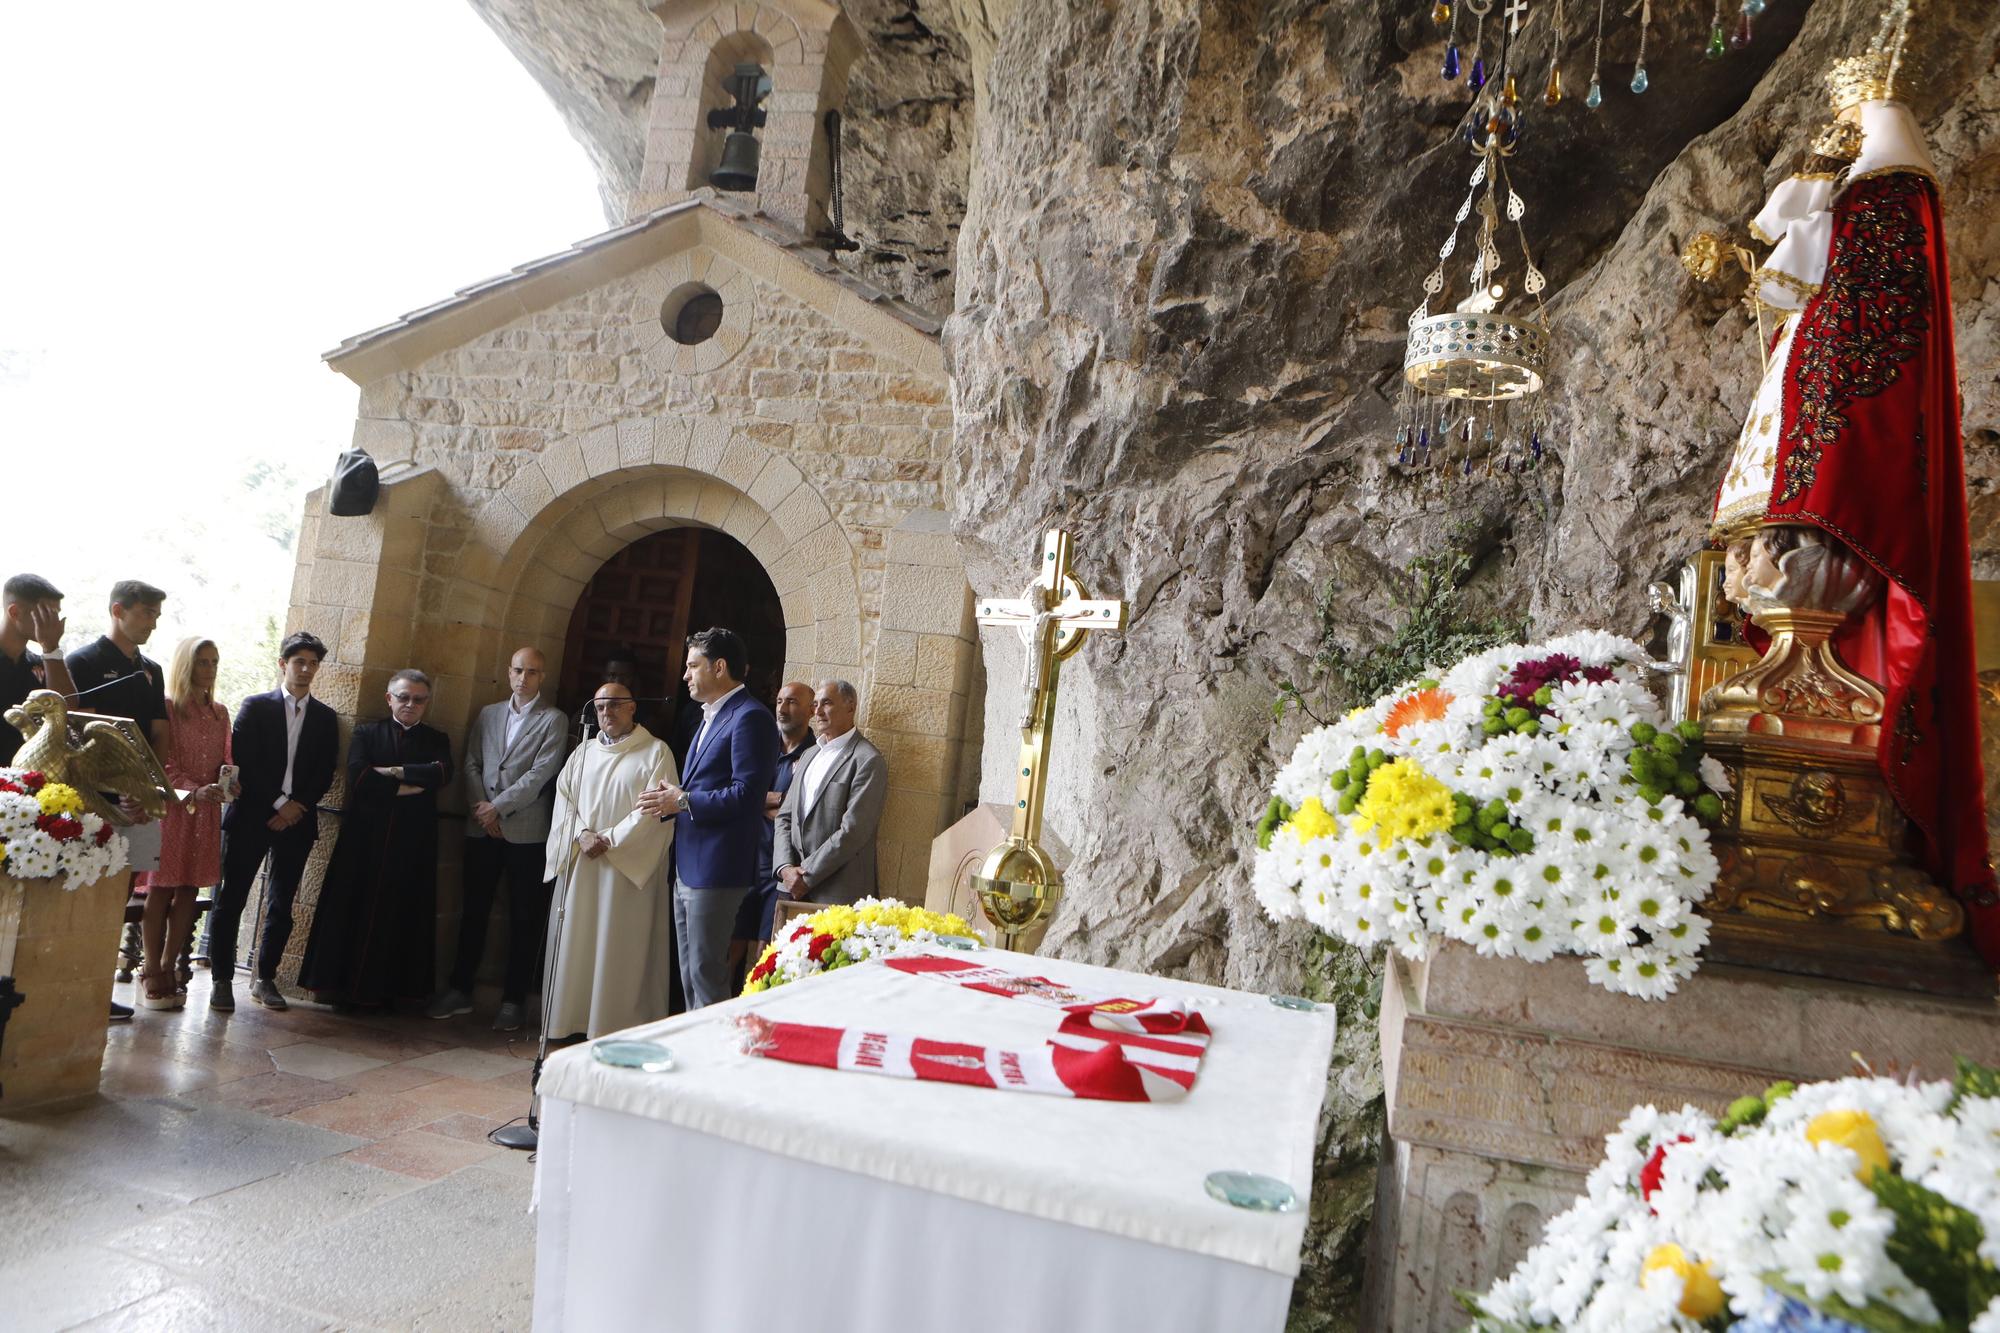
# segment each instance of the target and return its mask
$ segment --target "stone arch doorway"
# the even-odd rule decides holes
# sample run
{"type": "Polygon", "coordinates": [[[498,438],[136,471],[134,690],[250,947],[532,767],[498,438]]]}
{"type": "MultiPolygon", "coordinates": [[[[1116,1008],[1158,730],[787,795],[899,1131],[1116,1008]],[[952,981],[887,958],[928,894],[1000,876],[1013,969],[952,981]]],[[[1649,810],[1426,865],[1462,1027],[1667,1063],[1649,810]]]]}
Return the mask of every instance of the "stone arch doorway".
{"type": "Polygon", "coordinates": [[[676,726],[690,712],[680,683],[687,634],[712,625],[729,626],[745,638],[750,660],[748,691],[769,705],[774,700],[785,662],[786,635],[782,602],[763,565],[747,547],[725,532],[685,525],[643,535],[608,560],[593,575],[576,603],[564,641],[557,698],[563,708],[576,715],[615,656],[634,661],[640,671],[641,717],[648,727],[680,748],[676,726]]]}

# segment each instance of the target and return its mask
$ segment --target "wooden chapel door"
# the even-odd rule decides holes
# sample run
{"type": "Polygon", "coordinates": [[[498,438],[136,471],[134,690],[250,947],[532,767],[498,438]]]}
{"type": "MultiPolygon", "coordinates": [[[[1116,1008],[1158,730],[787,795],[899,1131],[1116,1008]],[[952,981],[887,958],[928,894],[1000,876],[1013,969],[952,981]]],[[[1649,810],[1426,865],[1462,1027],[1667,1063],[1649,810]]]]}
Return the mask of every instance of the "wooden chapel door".
{"type": "MultiPolygon", "coordinates": [[[[601,567],[579,599],[569,624],[558,700],[573,716],[600,680],[612,653],[625,649],[637,653],[644,675],[643,690],[646,695],[672,697],[682,669],[691,603],[695,589],[700,529],[688,527],[653,533],[630,544],[601,567]]],[[[659,706],[641,705],[642,720],[659,706]]]]}

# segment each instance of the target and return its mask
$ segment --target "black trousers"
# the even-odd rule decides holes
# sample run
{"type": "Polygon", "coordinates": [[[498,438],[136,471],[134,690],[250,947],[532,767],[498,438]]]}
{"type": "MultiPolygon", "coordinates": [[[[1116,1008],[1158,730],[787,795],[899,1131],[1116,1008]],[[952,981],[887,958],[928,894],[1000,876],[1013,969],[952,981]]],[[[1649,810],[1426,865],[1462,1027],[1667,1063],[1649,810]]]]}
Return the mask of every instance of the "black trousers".
{"type": "Polygon", "coordinates": [[[266,883],[264,926],[256,947],[255,962],[257,977],[273,980],[293,927],[293,904],[314,840],[316,813],[309,813],[304,820],[279,834],[256,819],[225,832],[223,847],[223,879],[210,914],[210,954],[212,975],[222,981],[233,980],[241,918],[258,870],[268,854],[271,864],[266,883]]]}
{"type": "Polygon", "coordinates": [[[450,981],[452,988],[470,996],[483,955],[494,898],[504,875],[508,890],[508,942],[502,993],[503,1003],[523,1003],[536,978],[543,950],[551,898],[551,883],[544,880],[545,848],[542,842],[515,844],[491,836],[465,839],[462,876],[463,907],[456,963],[450,981]]]}

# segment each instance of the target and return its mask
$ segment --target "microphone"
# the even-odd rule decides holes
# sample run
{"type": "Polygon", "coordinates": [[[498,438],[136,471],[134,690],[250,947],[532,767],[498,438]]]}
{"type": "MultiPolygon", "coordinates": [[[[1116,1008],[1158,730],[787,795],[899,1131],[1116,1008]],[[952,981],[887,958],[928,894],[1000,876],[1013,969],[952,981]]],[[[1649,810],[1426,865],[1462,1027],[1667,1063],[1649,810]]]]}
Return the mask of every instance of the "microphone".
{"type": "Polygon", "coordinates": [[[84,690],[80,690],[73,694],[67,694],[63,696],[66,702],[79,700],[85,697],[130,681],[134,679],[145,679],[150,682],[151,676],[141,668],[126,675],[84,690]]]}

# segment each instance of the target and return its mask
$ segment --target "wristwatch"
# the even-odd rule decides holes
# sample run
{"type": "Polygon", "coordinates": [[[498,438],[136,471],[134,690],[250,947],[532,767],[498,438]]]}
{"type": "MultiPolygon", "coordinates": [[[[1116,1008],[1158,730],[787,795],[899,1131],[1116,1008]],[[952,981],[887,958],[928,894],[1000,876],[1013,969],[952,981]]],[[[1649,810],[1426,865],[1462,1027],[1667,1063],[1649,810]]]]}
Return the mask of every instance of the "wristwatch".
{"type": "Polygon", "coordinates": [[[691,808],[687,792],[683,790],[678,794],[677,806],[677,810],[681,812],[686,812],[691,808]]]}

